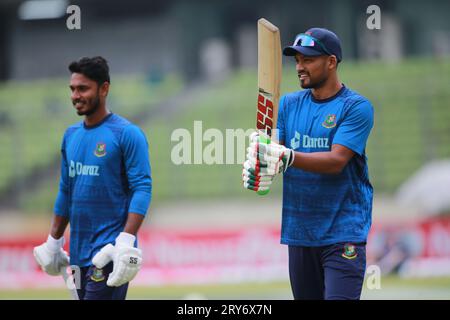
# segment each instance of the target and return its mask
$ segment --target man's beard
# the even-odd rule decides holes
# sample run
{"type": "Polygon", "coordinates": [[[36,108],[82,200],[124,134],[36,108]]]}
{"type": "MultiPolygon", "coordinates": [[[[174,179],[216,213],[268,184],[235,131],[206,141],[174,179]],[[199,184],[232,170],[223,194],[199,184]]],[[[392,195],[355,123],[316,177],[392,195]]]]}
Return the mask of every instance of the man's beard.
{"type": "Polygon", "coordinates": [[[328,78],[326,77],[328,76],[324,76],[324,77],[316,81],[312,82],[310,77],[310,82],[306,85],[302,84],[302,82],[300,79],[300,86],[304,89],[318,89],[322,87],[326,82],[328,78]]]}
{"type": "MultiPolygon", "coordinates": [[[[80,110],[79,112],[77,109],[77,114],[80,116],[89,116],[95,113],[99,108],[100,104],[100,100],[98,94],[95,98],[89,99],[88,100],[85,104],[90,106],[90,108],[85,111],[80,110]]],[[[75,99],[74,104],[74,105],[79,101],[75,99]]]]}
{"type": "Polygon", "coordinates": [[[300,86],[304,89],[319,89],[324,86],[328,79],[329,75],[329,74],[325,68],[323,68],[319,78],[314,79],[314,82],[309,73],[306,73],[309,79],[309,83],[305,85],[304,85],[300,79],[300,86]]]}

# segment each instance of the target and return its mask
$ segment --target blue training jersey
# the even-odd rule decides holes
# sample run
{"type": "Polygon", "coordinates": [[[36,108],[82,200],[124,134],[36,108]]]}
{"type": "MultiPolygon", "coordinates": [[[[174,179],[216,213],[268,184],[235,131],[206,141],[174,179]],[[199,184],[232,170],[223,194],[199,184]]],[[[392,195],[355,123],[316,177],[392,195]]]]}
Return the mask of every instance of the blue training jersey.
{"type": "Polygon", "coordinates": [[[56,215],[69,218],[70,224],[70,264],[82,267],[92,265],[91,259],[102,247],[109,243],[113,243],[115,239],[124,228],[129,212],[145,215],[148,209],[151,199],[152,183],[147,141],[144,134],[139,128],[120,116],[111,113],[100,123],[91,127],[86,126],[82,121],[68,128],[64,135],[62,146],[61,176],[59,191],[56,199],[54,211],[56,215]]]}
{"type": "Polygon", "coordinates": [[[309,172],[290,166],[284,174],[283,183],[283,198],[281,243],[290,245],[309,246],[322,246],[342,242],[365,242],[371,225],[373,190],[369,178],[365,148],[367,140],[373,124],[373,107],[369,101],[357,93],[343,86],[341,90],[334,96],[324,100],[316,100],[312,95],[311,90],[303,90],[281,97],[277,127],[280,141],[288,148],[307,153],[331,151],[332,144],[338,144],[354,150],[355,154],[340,174],[322,174],[309,172]]]}

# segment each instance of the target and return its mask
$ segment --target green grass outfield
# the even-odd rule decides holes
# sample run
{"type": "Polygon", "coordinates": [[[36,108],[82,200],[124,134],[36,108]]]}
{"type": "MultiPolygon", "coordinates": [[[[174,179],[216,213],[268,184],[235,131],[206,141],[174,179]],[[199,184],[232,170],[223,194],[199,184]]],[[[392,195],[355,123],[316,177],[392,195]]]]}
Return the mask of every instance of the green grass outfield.
{"type": "MultiPolygon", "coordinates": [[[[128,293],[128,299],[165,299],[169,300],[190,299],[235,299],[239,300],[252,299],[259,299],[263,300],[268,299],[292,299],[290,288],[288,282],[275,282],[273,283],[251,283],[220,285],[210,285],[150,287],[135,287],[131,286],[128,293]]],[[[381,281],[381,289],[377,289],[369,290],[365,284],[362,295],[362,299],[397,299],[401,300],[406,299],[450,299],[450,277],[442,278],[443,277],[430,278],[404,279],[393,276],[383,277],[381,281]]],[[[43,290],[0,290],[0,299],[15,299],[19,300],[28,299],[47,299],[51,300],[56,299],[70,299],[69,292],[63,289],[43,290]]]]}

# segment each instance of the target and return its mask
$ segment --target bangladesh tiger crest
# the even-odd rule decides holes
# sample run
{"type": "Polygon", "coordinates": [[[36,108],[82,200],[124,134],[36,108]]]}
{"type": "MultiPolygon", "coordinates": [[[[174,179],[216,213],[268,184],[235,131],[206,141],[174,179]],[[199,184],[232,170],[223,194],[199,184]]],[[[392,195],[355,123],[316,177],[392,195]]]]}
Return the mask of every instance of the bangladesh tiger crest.
{"type": "Polygon", "coordinates": [[[328,115],[322,124],[322,126],[328,129],[332,128],[336,126],[336,115],[332,114],[330,115],[328,115]]]}
{"type": "Polygon", "coordinates": [[[344,247],[344,251],[341,256],[347,259],[354,259],[357,257],[357,253],[355,249],[355,246],[351,244],[345,244],[344,247]]]}
{"type": "Polygon", "coordinates": [[[92,280],[96,282],[104,281],[105,277],[102,269],[94,267],[93,272],[91,277],[91,281],[92,280]]]}
{"type": "Polygon", "coordinates": [[[102,157],[106,155],[106,144],[104,143],[97,143],[94,154],[98,157],[102,157]]]}

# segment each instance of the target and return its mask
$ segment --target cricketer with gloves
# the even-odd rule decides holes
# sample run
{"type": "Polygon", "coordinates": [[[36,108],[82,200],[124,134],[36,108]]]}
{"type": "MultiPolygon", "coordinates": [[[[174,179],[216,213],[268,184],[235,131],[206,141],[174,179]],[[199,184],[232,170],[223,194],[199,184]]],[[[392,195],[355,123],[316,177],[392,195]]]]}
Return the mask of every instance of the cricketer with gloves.
{"type": "Polygon", "coordinates": [[[46,242],[34,248],[34,257],[43,270],[50,275],[60,275],[69,264],[78,266],[80,271],[80,281],[77,285],[78,298],[84,300],[125,300],[129,282],[137,275],[142,263],[142,251],[138,248],[136,235],[143,221],[151,201],[152,182],[147,140],[144,134],[138,127],[122,117],[109,111],[106,107],[106,99],[110,85],[109,68],[106,60],[101,57],[85,58],[70,63],[69,68],[71,73],[70,86],[72,103],[78,115],[84,116],[84,120],[68,128],[64,134],[61,150],[61,174],[59,191],[55,202],[54,213],[51,229],[46,242]],[[70,222],[70,257],[63,249],[65,241],[63,233],[70,222]]]}
{"type": "Polygon", "coordinates": [[[264,191],[269,189],[275,176],[283,173],[283,194],[281,243],[288,246],[290,284],[295,299],[359,299],[365,274],[366,256],[366,242],[371,223],[373,191],[369,178],[365,148],[373,123],[373,107],[367,99],[339,82],[337,68],[342,59],[340,40],[335,33],[323,28],[312,28],[303,33],[297,35],[292,46],[283,49],[283,55],[295,57],[297,75],[303,90],[283,96],[280,100],[277,126],[279,143],[260,143],[259,132],[252,133],[242,176],[245,188],[264,191]]]}

